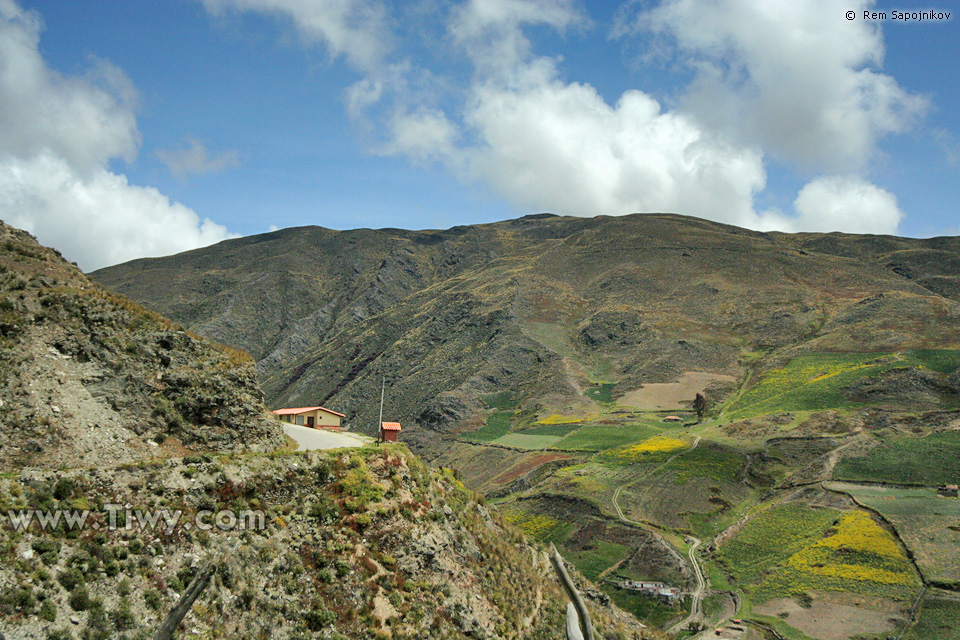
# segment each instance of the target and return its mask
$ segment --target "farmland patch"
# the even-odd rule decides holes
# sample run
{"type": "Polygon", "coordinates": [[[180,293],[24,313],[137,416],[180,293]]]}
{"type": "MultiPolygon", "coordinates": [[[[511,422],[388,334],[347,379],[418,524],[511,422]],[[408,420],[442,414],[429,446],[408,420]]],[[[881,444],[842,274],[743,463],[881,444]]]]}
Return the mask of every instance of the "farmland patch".
{"type": "Polygon", "coordinates": [[[595,451],[604,451],[646,439],[659,433],[659,429],[645,425],[624,424],[622,425],[591,425],[585,426],[570,434],[556,444],[557,449],[575,449],[595,451]]]}
{"type": "Polygon", "coordinates": [[[631,391],[616,399],[616,404],[635,408],[646,411],[674,410],[688,408],[697,393],[702,393],[713,382],[732,382],[736,379],[732,376],[714,373],[694,371],[688,371],[683,373],[677,382],[645,384],[638,389],[631,391]]]}
{"type": "Polygon", "coordinates": [[[863,481],[934,486],[941,484],[957,484],[960,480],[960,431],[947,431],[923,437],[898,436],[886,437],[876,446],[861,456],[843,458],[836,465],[833,475],[834,479],[855,482],[863,481]]]}
{"type": "Polygon", "coordinates": [[[960,499],[938,497],[935,488],[914,488],[906,489],[838,483],[830,483],[829,488],[849,493],[863,504],[877,510],[896,527],[901,539],[912,553],[921,571],[927,579],[944,583],[960,584],[960,507],[960,499]]]}

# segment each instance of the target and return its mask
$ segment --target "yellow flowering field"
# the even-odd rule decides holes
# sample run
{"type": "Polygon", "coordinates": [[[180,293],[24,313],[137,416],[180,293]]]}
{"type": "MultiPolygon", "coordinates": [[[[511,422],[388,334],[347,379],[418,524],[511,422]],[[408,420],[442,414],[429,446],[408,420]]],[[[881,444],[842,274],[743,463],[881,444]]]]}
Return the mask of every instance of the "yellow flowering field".
{"type": "Polygon", "coordinates": [[[514,510],[506,513],[506,520],[518,527],[528,535],[538,540],[543,541],[548,540],[552,534],[563,530],[563,523],[556,519],[544,514],[531,514],[518,510],[514,510]]]}
{"type": "Polygon", "coordinates": [[[799,593],[810,590],[847,591],[891,597],[907,597],[921,585],[911,565],[892,536],[863,511],[852,511],[844,514],[833,529],[828,530],[826,536],[791,556],[783,567],[771,574],[760,587],[758,594],[760,600],[782,595],[799,593]]]}
{"type": "Polygon", "coordinates": [[[553,414],[537,421],[537,424],[544,425],[575,424],[585,422],[589,418],[570,416],[564,416],[557,414],[553,414]]]}
{"type": "Polygon", "coordinates": [[[651,462],[663,458],[665,454],[671,454],[689,446],[686,441],[666,436],[654,436],[641,442],[610,450],[602,454],[604,459],[620,463],[651,462]]]}
{"type": "Polygon", "coordinates": [[[898,353],[820,353],[806,354],[792,359],[782,367],[765,372],[764,376],[725,409],[725,413],[729,418],[740,419],[781,411],[817,410],[855,407],[860,405],[844,396],[840,389],[864,377],[875,376],[895,367],[910,367],[940,372],[951,372],[960,362],[960,352],[953,350],[911,350],[898,353]]]}

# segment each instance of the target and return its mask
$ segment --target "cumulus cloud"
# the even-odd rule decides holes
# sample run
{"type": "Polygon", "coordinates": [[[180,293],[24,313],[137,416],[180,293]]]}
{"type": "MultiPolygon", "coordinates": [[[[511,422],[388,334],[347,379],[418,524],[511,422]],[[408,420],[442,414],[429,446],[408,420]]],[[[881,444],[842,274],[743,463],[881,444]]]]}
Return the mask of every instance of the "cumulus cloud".
{"type": "Polygon", "coordinates": [[[852,233],[895,233],[903,215],[893,194],[854,176],[831,176],[814,179],[801,189],[794,203],[798,218],[787,223],[796,231],[827,231],[840,230],[852,233]]]}
{"type": "Polygon", "coordinates": [[[847,171],[865,166],[874,154],[878,138],[908,129],[927,107],[927,99],[904,91],[892,77],[880,72],[885,48],[879,26],[871,21],[842,19],[848,9],[858,13],[874,4],[872,0],[666,0],[654,9],[640,13],[632,23],[621,24],[620,35],[650,31],[671,36],[698,73],[688,91],[683,105],[710,129],[732,131],[748,143],[759,144],[778,156],[802,166],[847,171]]]}
{"type": "Polygon", "coordinates": [[[158,150],[157,155],[161,162],[166,165],[173,175],[179,178],[184,178],[190,175],[199,175],[223,171],[229,168],[236,168],[240,166],[239,152],[235,150],[228,150],[212,156],[203,142],[194,138],[190,138],[185,145],[171,150],[158,150]]]}
{"type": "MultiPolygon", "coordinates": [[[[375,152],[405,156],[418,163],[441,163],[465,180],[487,183],[519,209],[585,216],[670,211],[760,229],[894,232],[902,215],[893,196],[854,174],[868,163],[881,136],[905,130],[924,111],[926,100],[903,91],[892,78],[880,72],[884,44],[879,29],[864,21],[846,21],[843,12],[870,5],[870,0],[856,0],[840,9],[839,0],[778,0],[666,0],[652,10],[638,11],[634,2],[622,13],[617,33],[622,38],[659,33],[697,69],[696,78],[677,108],[667,108],[652,96],[637,89],[625,91],[614,104],[606,101],[592,85],[563,80],[561,59],[537,54],[525,31],[532,26],[562,32],[590,27],[590,21],[575,0],[467,0],[449,5],[443,41],[473,66],[469,82],[444,106],[431,92],[430,82],[449,88],[452,84],[408,60],[384,58],[376,68],[355,64],[367,73],[345,93],[350,116],[383,136],[375,152]],[[766,188],[765,162],[770,156],[825,175],[802,188],[791,212],[755,211],[755,197],[766,188]],[[837,20],[825,19],[834,10],[837,20]]],[[[206,4],[284,13],[304,32],[304,12],[317,13],[315,5],[282,0],[206,0],[206,4]]],[[[386,7],[369,1],[362,4],[378,29],[389,23],[386,7]]],[[[334,53],[350,51],[345,42],[335,46],[328,32],[345,32],[342,28],[324,27],[315,31],[334,53]]],[[[372,27],[354,33],[361,50],[372,27]]]]}
{"type": "Polygon", "coordinates": [[[492,82],[476,87],[467,116],[468,125],[475,131],[479,144],[463,151],[472,175],[482,178],[522,208],[553,211],[575,215],[618,215],[634,212],[677,211],[743,225],[752,223],[752,195],[764,187],[766,178],[759,151],[733,147],[701,130],[691,119],[674,112],[663,112],[658,102],[640,91],[626,92],[613,107],[605,102],[592,86],[559,81],[545,64],[531,68],[522,86],[508,87],[492,82]]]}
{"type": "Polygon", "coordinates": [[[8,222],[33,232],[41,242],[53,246],[88,270],[143,256],[161,255],[203,246],[230,237],[225,228],[208,220],[201,221],[193,211],[168,199],[154,189],[128,184],[126,177],[110,172],[106,166],[114,158],[133,160],[142,140],[135,119],[136,91],[121,70],[105,61],[95,60],[84,77],[63,76],[48,67],[37,49],[43,22],[37,13],[23,10],[12,0],[0,0],[0,205],[8,222]]]}
{"type": "Polygon", "coordinates": [[[120,70],[104,61],[97,61],[85,78],[65,77],[49,69],[38,51],[42,20],[37,13],[24,11],[11,0],[0,2],[0,151],[23,158],[48,150],[66,159],[80,172],[104,165],[110,158],[134,159],[140,143],[140,137],[132,107],[136,100],[135,91],[120,70]]]}
{"type": "Polygon", "coordinates": [[[367,71],[375,70],[390,47],[391,35],[387,22],[387,13],[385,7],[375,0],[202,0],[208,12],[217,15],[232,11],[236,12],[253,11],[281,16],[291,20],[303,39],[308,43],[322,42],[326,45],[332,57],[343,55],[356,67],[367,71]]]}
{"type": "Polygon", "coordinates": [[[214,243],[231,236],[224,227],[209,220],[201,221],[196,213],[181,204],[173,202],[154,188],[130,185],[125,177],[100,168],[81,178],[64,158],[45,152],[28,160],[8,159],[0,164],[0,201],[11,214],[6,221],[37,235],[44,243],[58,248],[68,257],[89,270],[138,257],[166,255],[214,243]]]}

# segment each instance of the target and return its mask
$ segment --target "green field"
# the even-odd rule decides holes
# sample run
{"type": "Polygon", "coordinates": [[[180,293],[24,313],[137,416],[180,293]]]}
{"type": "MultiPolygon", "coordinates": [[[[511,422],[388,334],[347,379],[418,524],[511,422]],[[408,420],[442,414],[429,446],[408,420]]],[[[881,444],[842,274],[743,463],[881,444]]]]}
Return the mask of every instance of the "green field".
{"type": "Polygon", "coordinates": [[[560,449],[575,449],[595,451],[603,451],[635,442],[644,440],[661,432],[661,429],[645,425],[629,424],[625,425],[590,425],[581,427],[557,443],[556,447],[560,449]]]}
{"type": "Polygon", "coordinates": [[[912,626],[904,636],[904,640],[960,640],[960,600],[957,600],[955,594],[933,592],[926,594],[921,604],[917,623],[912,626]]]}
{"type": "Polygon", "coordinates": [[[564,423],[562,424],[557,424],[545,425],[523,430],[519,432],[524,435],[543,436],[557,436],[562,437],[582,427],[580,423],[564,423]]]}
{"type": "Polygon", "coordinates": [[[765,573],[783,564],[792,556],[822,537],[840,516],[841,512],[828,509],[811,509],[803,504],[789,504],[770,508],[754,516],[737,534],[718,549],[715,558],[732,578],[732,584],[743,586],[758,583],[765,573]]]}
{"type": "Polygon", "coordinates": [[[596,580],[599,574],[632,554],[632,549],[624,545],[601,540],[597,540],[589,550],[577,549],[565,549],[565,557],[573,561],[579,571],[590,580],[596,580]]]}
{"type": "Polygon", "coordinates": [[[516,408],[519,402],[510,391],[503,391],[483,396],[480,399],[492,409],[497,409],[503,411],[510,410],[516,408]]]}
{"type": "Polygon", "coordinates": [[[841,459],[833,471],[833,479],[856,482],[861,481],[934,486],[941,484],[957,484],[960,480],[960,432],[948,431],[923,437],[910,437],[906,436],[888,437],[862,457],[849,457],[841,459]]]}
{"type": "Polygon", "coordinates": [[[702,441],[699,446],[678,456],[666,465],[664,469],[676,472],[675,480],[680,483],[685,483],[694,478],[709,478],[721,482],[738,483],[745,461],[744,456],[733,449],[712,442],[702,441]]]}
{"type": "Polygon", "coordinates": [[[604,403],[612,403],[613,401],[612,393],[616,385],[615,383],[602,383],[597,386],[586,390],[585,395],[597,402],[604,403]]]}
{"type": "Polygon", "coordinates": [[[863,504],[877,510],[896,527],[901,538],[913,554],[916,562],[927,579],[947,583],[960,584],[960,508],[960,499],[939,497],[933,488],[901,489],[840,483],[830,483],[830,488],[849,493],[863,504]]]}
{"type": "Polygon", "coordinates": [[[514,415],[512,412],[495,412],[488,417],[484,426],[474,432],[461,436],[465,439],[482,442],[489,442],[502,437],[510,431],[514,415]]]}
{"type": "Polygon", "coordinates": [[[960,366],[960,350],[914,350],[896,354],[866,353],[824,353],[804,355],[791,360],[783,367],[766,372],[761,379],[725,408],[724,416],[729,419],[743,419],[783,411],[804,411],[833,409],[856,408],[863,405],[843,395],[841,389],[865,377],[874,376],[895,368],[912,367],[927,369],[939,373],[948,373],[960,366]]]}
{"type": "Polygon", "coordinates": [[[556,443],[561,440],[561,436],[537,435],[531,435],[526,432],[521,433],[511,433],[493,440],[492,443],[507,446],[529,449],[543,449],[551,447],[556,443]]]}

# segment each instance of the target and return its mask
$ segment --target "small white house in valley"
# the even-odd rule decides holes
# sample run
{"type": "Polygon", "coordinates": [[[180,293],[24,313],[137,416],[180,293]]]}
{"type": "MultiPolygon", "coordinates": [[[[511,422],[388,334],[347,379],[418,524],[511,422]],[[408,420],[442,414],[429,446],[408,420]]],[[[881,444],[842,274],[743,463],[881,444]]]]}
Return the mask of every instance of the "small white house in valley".
{"type": "Polygon", "coordinates": [[[346,415],[320,406],[313,407],[287,408],[278,409],[272,412],[282,421],[292,424],[313,428],[341,431],[341,421],[346,415]]]}

